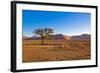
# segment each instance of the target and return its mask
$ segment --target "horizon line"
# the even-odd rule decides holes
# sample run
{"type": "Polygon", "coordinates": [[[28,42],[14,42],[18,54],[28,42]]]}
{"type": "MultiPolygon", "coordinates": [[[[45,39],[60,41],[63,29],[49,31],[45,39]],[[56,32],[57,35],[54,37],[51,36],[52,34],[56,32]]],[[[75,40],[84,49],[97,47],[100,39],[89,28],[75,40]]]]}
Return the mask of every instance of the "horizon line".
{"type": "MultiPolygon", "coordinates": [[[[64,34],[60,33],[59,34],[60,34],[68,36],[75,36],[87,34],[85,35],[91,35],[91,33],[85,33],[81,34],[69,35],[64,34]]],[[[32,37],[36,35],[34,35],[21,35],[27,37],[32,37]]],[[[57,35],[58,33],[56,34],[51,34],[53,35],[57,35]]]]}

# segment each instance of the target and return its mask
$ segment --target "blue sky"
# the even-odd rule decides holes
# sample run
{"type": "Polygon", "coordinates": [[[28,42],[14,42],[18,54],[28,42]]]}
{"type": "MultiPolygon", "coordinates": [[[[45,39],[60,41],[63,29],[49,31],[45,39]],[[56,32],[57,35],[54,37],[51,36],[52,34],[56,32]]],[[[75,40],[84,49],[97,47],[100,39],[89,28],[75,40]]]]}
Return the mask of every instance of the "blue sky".
{"type": "Polygon", "coordinates": [[[44,11],[28,10],[23,10],[22,15],[22,19],[23,31],[23,35],[26,36],[30,36],[34,35],[32,33],[35,29],[40,28],[50,28],[54,29],[54,33],[57,34],[61,34],[59,33],[71,36],[72,35],[77,35],[86,34],[90,34],[91,30],[91,14],[89,13],[84,13],[80,12],[82,13],[76,12],[62,12],[48,11],[44,11]]]}

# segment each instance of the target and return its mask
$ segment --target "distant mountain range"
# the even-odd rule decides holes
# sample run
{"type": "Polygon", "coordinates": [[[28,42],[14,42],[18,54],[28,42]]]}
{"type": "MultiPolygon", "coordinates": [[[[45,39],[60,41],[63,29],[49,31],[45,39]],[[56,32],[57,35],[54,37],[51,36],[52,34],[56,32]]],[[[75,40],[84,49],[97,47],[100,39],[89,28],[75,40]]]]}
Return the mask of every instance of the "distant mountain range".
{"type": "MultiPolygon", "coordinates": [[[[71,36],[60,34],[56,34],[54,35],[50,35],[51,39],[54,40],[90,40],[91,39],[91,35],[89,34],[85,34],[79,35],[71,36]]],[[[31,37],[23,36],[22,38],[25,40],[41,40],[41,37],[37,37],[35,36],[31,37]]]]}
{"type": "Polygon", "coordinates": [[[27,39],[31,37],[23,36],[22,35],[22,39],[27,39]]]}
{"type": "Polygon", "coordinates": [[[91,40],[91,35],[87,34],[83,34],[81,35],[71,36],[71,40],[91,40]]]}

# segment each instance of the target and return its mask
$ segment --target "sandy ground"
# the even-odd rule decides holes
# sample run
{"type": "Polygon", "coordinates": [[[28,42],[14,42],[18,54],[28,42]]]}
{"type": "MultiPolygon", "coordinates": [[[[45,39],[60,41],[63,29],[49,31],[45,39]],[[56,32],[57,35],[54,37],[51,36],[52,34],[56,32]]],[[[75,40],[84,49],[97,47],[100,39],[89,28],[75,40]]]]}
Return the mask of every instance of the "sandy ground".
{"type": "MultiPolygon", "coordinates": [[[[67,60],[65,61],[70,60],[77,60],[90,59],[91,57],[90,50],[91,52],[90,47],[90,41],[66,41],[62,42],[64,41],[60,41],[59,40],[60,44],[59,43],[55,44],[55,43],[59,41],[54,41],[56,42],[53,41],[51,45],[50,43],[52,42],[46,42],[49,43],[44,45],[38,44],[37,45],[35,41],[31,41],[30,39],[30,41],[24,40],[23,42],[22,57],[23,57],[22,59],[23,63],[32,62],[38,62],[53,61],[62,61],[67,60]]],[[[40,43],[39,40],[38,42],[40,43]]]]}

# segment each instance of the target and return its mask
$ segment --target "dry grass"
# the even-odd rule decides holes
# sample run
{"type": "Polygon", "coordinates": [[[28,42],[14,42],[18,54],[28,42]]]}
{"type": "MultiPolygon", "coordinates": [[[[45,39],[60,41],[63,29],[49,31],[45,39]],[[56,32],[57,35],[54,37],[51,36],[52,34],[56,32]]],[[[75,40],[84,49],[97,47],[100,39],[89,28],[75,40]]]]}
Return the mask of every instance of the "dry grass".
{"type": "Polygon", "coordinates": [[[22,54],[23,58],[22,59],[24,60],[22,60],[24,63],[29,62],[35,62],[50,61],[56,61],[71,60],[77,60],[90,59],[91,57],[90,50],[91,52],[90,47],[91,49],[90,45],[90,41],[69,41],[59,40],[55,41],[51,40],[46,40],[44,44],[45,45],[41,45],[41,40],[23,40],[23,51],[22,49],[23,53],[22,54]]]}

